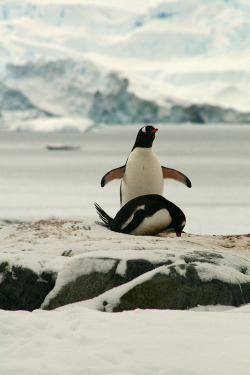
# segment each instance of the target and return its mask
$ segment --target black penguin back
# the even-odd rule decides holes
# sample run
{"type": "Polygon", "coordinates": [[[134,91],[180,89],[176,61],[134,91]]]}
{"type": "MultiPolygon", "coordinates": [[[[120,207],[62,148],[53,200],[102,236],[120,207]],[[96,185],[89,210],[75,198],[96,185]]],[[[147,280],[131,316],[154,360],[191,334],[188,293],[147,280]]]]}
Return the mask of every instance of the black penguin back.
{"type": "Polygon", "coordinates": [[[152,217],[152,226],[153,224],[153,215],[159,211],[163,209],[167,210],[171,218],[170,222],[166,221],[161,223],[161,228],[168,229],[173,228],[176,232],[180,233],[185,225],[186,221],[186,217],[179,207],[173,203],[165,199],[163,196],[155,194],[150,194],[137,197],[133,199],[124,205],[118,212],[113,220],[111,225],[111,229],[115,231],[129,234],[135,230],[143,221],[143,220],[148,218],[150,221],[152,217]]]}

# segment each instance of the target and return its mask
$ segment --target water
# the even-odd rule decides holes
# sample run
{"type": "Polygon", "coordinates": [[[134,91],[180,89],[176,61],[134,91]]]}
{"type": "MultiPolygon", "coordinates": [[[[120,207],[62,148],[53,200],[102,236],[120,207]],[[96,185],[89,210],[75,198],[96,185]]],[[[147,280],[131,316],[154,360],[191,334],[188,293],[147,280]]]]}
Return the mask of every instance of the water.
{"type": "MultiPolygon", "coordinates": [[[[97,201],[110,215],[114,215],[119,208],[119,181],[112,182],[102,189],[100,185],[101,177],[109,170],[124,164],[134,142],[139,126],[105,126],[91,133],[18,133],[0,132],[0,220],[24,220],[54,218],[63,219],[97,219],[93,203],[97,201]],[[46,146],[60,144],[80,146],[80,150],[70,151],[48,151],[46,146]]],[[[189,177],[193,185],[191,190],[176,181],[165,180],[164,196],[179,206],[186,213],[187,220],[186,231],[194,233],[225,234],[250,233],[250,126],[206,125],[202,126],[188,125],[165,126],[160,125],[153,147],[162,165],[179,170],[189,177]]]]}

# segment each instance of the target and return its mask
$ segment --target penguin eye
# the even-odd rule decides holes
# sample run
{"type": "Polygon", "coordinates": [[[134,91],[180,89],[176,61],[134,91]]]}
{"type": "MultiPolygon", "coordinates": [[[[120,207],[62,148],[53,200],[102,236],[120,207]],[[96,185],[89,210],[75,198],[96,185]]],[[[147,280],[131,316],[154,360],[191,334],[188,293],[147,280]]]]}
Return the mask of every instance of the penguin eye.
{"type": "Polygon", "coordinates": [[[143,133],[146,133],[146,127],[143,127],[142,130],[143,133]]]}

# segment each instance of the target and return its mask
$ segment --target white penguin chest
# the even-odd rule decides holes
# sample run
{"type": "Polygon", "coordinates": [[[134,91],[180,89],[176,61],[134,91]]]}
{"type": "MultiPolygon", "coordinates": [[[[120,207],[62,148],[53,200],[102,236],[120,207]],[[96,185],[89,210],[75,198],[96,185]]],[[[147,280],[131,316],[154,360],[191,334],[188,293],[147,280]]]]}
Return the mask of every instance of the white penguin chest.
{"type": "Polygon", "coordinates": [[[167,209],[162,209],[158,211],[155,214],[150,217],[146,217],[134,230],[130,232],[130,234],[137,235],[154,235],[162,231],[167,227],[169,226],[172,221],[172,219],[167,209]]]}
{"type": "Polygon", "coordinates": [[[122,201],[121,199],[122,206],[132,199],[139,196],[149,194],[157,194],[162,195],[163,191],[163,180],[162,169],[158,159],[152,150],[152,148],[140,148],[136,147],[131,153],[127,161],[126,168],[121,184],[121,193],[122,201]]]}

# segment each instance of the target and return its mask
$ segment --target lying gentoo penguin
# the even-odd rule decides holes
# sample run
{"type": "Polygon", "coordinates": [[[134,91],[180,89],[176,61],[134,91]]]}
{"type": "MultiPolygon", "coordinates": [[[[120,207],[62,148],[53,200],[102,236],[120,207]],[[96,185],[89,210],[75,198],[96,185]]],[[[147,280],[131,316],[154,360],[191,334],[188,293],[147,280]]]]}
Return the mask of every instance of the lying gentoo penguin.
{"type": "Polygon", "coordinates": [[[155,194],[148,195],[144,195],[133,199],[127,203],[119,210],[114,219],[109,216],[96,202],[95,207],[100,218],[112,231],[136,235],[154,235],[168,229],[174,229],[178,237],[180,236],[186,223],[186,219],[184,214],[179,207],[164,198],[163,196],[155,194]]]}
{"type": "Polygon", "coordinates": [[[125,165],[110,171],[104,175],[101,181],[101,185],[103,188],[106,184],[115,179],[121,179],[120,196],[121,206],[122,206],[135,197],[148,194],[156,194],[163,195],[163,179],[169,178],[174,179],[184,184],[190,188],[191,184],[190,180],[183,174],[179,171],[161,166],[159,161],[152,149],[152,145],[155,138],[155,133],[159,130],[150,125],[148,125],[141,128],[138,133],[133,147],[129,155],[125,165]]]}

